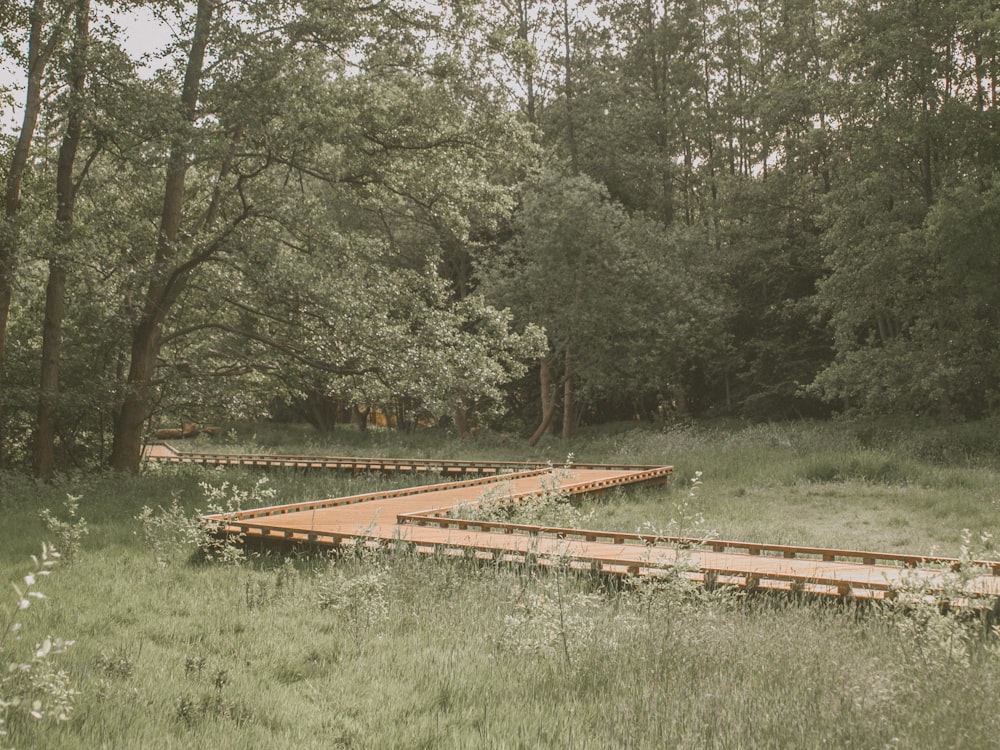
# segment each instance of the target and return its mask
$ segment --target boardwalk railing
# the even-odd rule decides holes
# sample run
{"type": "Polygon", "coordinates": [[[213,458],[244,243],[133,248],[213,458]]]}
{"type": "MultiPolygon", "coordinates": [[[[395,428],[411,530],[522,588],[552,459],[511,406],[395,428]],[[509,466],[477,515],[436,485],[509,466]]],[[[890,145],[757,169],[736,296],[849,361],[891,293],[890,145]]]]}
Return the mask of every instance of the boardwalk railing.
{"type": "Polygon", "coordinates": [[[480,478],[419,486],[395,490],[367,493],[353,496],[264,507],[227,513],[208,515],[203,517],[208,520],[227,522],[282,515],[306,511],[310,511],[368,502],[413,496],[460,488],[484,488],[495,486],[502,480],[548,475],[549,469],[535,469],[530,471],[516,472],[495,477],[480,478]]]}
{"type": "MultiPolygon", "coordinates": [[[[891,564],[909,568],[939,566],[955,571],[961,569],[963,562],[956,557],[940,557],[925,555],[911,555],[895,552],[872,552],[821,547],[806,547],[783,544],[767,544],[719,539],[702,539],[654,534],[641,534],[618,531],[602,531],[490,521],[471,520],[443,515],[446,511],[436,510],[422,513],[401,513],[396,516],[396,523],[506,534],[527,534],[533,536],[550,536],[559,539],[577,539],[587,542],[604,542],[620,545],[629,544],[649,547],[667,545],[681,549],[701,549],[716,552],[737,552],[751,556],[773,557],[788,560],[817,560],[825,562],[852,562],[864,565],[878,565],[891,564]]],[[[965,561],[965,567],[989,571],[992,575],[1000,576],[1000,561],[994,560],[965,561]]]]}
{"type": "MultiPolygon", "coordinates": [[[[485,520],[470,520],[442,515],[447,511],[435,511],[397,514],[397,523],[481,531],[487,533],[516,533],[551,536],[560,539],[577,539],[589,542],[606,542],[618,545],[635,544],[647,546],[668,545],[683,549],[698,548],[720,553],[736,552],[751,556],[815,560],[829,562],[852,562],[866,565],[895,564],[901,567],[940,566],[957,572],[964,564],[957,558],[886,552],[877,552],[735,541],[706,538],[697,538],[542,526],[485,520]]],[[[966,567],[991,571],[992,575],[1000,576],[1000,561],[977,560],[964,562],[966,567]]]]}
{"type": "Polygon", "coordinates": [[[354,472],[372,472],[457,475],[467,474],[480,475],[496,475],[510,472],[552,468],[557,469],[648,470],[665,468],[659,466],[554,462],[545,460],[531,461],[486,461],[420,458],[366,457],[351,457],[258,453],[229,454],[217,452],[182,451],[167,443],[159,443],[147,447],[146,459],[160,463],[273,468],[320,469],[354,472]]]}

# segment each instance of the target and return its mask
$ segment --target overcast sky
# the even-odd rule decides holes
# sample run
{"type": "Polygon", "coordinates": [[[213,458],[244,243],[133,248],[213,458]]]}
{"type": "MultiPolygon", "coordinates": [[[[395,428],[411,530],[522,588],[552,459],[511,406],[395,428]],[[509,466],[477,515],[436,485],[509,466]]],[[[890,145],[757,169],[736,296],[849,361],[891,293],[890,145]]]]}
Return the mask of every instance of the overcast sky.
{"type": "MultiPolygon", "coordinates": [[[[123,30],[120,42],[126,51],[137,61],[143,55],[159,51],[169,40],[171,31],[145,8],[139,8],[127,13],[114,13],[123,30]]],[[[0,65],[0,88],[12,88],[13,103],[6,99],[0,100],[0,128],[3,132],[16,133],[20,127],[22,118],[25,74],[23,70],[13,68],[5,59],[0,65]]],[[[108,12],[106,6],[95,4],[95,14],[108,12]]]]}

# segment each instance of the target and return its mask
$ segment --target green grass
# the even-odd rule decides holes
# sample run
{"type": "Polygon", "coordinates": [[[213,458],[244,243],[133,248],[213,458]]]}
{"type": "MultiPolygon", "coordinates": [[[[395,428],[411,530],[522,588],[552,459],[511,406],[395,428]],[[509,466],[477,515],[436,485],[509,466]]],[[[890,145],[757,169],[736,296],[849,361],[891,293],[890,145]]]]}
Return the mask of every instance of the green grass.
{"type": "MultiPolygon", "coordinates": [[[[160,470],[135,479],[97,475],[42,485],[19,477],[0,477],[0,579],[19,581],[47,533],[37,513],[44,506],[58,512],[67,493],[82,496],[79,509],[91,529],[75,562],[61,566],[39,585],[47,596],[20,615],[25,628],[4,657],[16,656],[52,633],[77,642],[53,660],[80,694],[67,722],[35,721],[9,710],[4,746],[60,748],[770,748],[988,748],[1000,733],[995,697],[1000,686],[1000,652],[979,626],[820,601],[693,592],[679,584],[624,592],[575,576],[395,553],[331,561],[322,556],[269,554],[236,566],[200,562],[181,544],[153,553],[136,518],[143,506],[169,506],[174,497],[188,515],[206,504],[200,482],[250,487],[258,474],[185,468],[160,470]]],[[[960,426],[809,423],[777,426],[710,425],[663,429],[614,427],[583,434],[569,446],[553,440],[531,453],[500,439],[462,446],[433,434],[314,437],[304,432],[266,437],[269,449],[303,452],[497,458],[563,458],[571,450],[579,461],[672,463],[678,476],[668,488],[613,493],[584,504],[597,512],[589,525],[634,531],[648,521],[661,528],[696,509],[706,517],[703,527],[736,539],[917,552],[957,553],[963,528],[1000,532],[1000,451],[989,436],[996,424],[960,426]],[[692,500],[687,485],[698,470],[704,474],[692,500]]],[[[399,479],[276,472],[267,476],[281,503],[395,487],[399,479]]],[[[229,446],[261,444],[264,427],[228,438],[229,446]]]]}

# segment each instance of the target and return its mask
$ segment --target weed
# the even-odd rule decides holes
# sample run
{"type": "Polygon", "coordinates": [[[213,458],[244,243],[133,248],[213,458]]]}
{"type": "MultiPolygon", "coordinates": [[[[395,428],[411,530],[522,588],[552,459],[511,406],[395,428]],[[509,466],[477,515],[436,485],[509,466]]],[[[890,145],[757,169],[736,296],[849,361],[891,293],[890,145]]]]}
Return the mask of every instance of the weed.
{"type": "Polygon", "coordinates": [[[391,572],[385,557],[377,550],[358,543],[352,565],[338,565],[337,560],[331,562],[319,585],[318,602],[321,609],[328,609],[339,613],[346,619],[352,637],[359,642],[373,632],[378,631],[389,617],[388,593],[391,581],[391,572]]]}
{"type": "Polygon", "coordinates": [[[141,644],[139,644],[134,655],[126,647],[115,647],[109,652],[101,651],[96,658],[97,667],[105,677],[122,679],[126,679],[132,676],[135,670],[135,664],[141,652],[141,644]]]}
{"type": "Polygon", "coordinates": [[[252,611],[263,608],[270,598],[270,586],[266,580],[258,580],[248,577],[246,580],[244,590],[245,595],[244,598],[247,610],[252,611]]]}
{"type": "Polygon", "coordinates": [[[206,664],[205,657],[198,655],[186,657],[184,667],[186,675],[199,674],[203,672],[206,664]]]}
{"type": "Polygon", "coordinates": [[[222,524],[212,521],[204,522],[201,515],[231,514],[248,507],[256,507],[273,501],[277,491],[268,486],[268,478],[261,476],[248,490],[226,480],[217,486],[207,482],[198,482],[207,503],[206,510],[190,514],[183,508],[178,493],[173,494],[170,506],[143,507],[137,518],[142,528],[146,543],[154,552],[158,565],[163,567],[180,554],[200,554],[204,559],[229,565],[240,565],[246,558],[242,536],[221,533],[222,524]]]}
{"type": "Polygon", "coordinates": [[[79,502],[82,496],[67,495],[64,504],[65,520],[58,518],[49,508],[44,508],[40,511],[39,515],[49,533],[55,536],[58,541],[57,547],[60,551],[62,562],[71,563],[76,557],[81,546],[82,538],[88,534],[88,526],[86,521],[79,513],[79,502]]]}
{"type": "MultiPolygon", "coordinates": [[[[210,675],[209,683],[200,689],[201,694],[196,697],[187,691],[178,698],[174,713],[177,720],[190,730],[205,720],[228,719],[241,726],[251,719],[250,712],[229,697],[227,689],[231,682],[231,677],[225,669],[219,669],[210,675]]],[[[204,661],[200,661],[197,669],[189,669],[189,664],[185,663],[185,675],[199,682],[204,675],[204,661]]]]}
{"type": "Polygon", "coordinates": [[[48,635],[32,649],[25,650],[20,641],[22,629],[21,615],[34,603],[46,597],[36,588],[39,580],[48,575],[59,559],[59,555],[43,543],[40,558],[32,554],[33,570],[23,577],[23,589],[14,584],[15,601],[4,620],[0,624],[0,655],[6,663],[0,678],[0,737],[6,736],[5,721],[12,711],[23,711],[33,719],[68,720],[77,692],[71,687],[67,673],[54,667],[51,659],[69,648],[74,643],[48,635]]]}
{"type": "Polygon", "coordinates": [[[195,703],[190,696],[184,695],[178,701],[175,713],[178,719],[189,728],[193,727],[197,719],[198,713],[195,703]]]}
{"type": "MultiPolygon", "coordinates": [[[[554,470],[550,468],[550,474],[543,479],[538,493],[522,498],[515,498],[510,482],[501,482],[491,486],[474,503],[458,505],[448,513],[451,517],[469,520],[484,520],[552,527],[578,528],[586,524],[594,515],[593,511],[584,514],[573,502],[570,495],[560,487],[567,470],[554,470]]],[[[573,457],[571,453],[566,462],[571,463],[573,457]]]]}
{"type": "MultiPolygon", "coordinates": [[[[974,562],[996,552],[992,534],[982,532],[976,540],[967,528],[962,533],[962,543],[957,564],[928,565],[924,569],[936,573],[930,578],[914,571],[903,577],[903,582],[888,600],[882,610],[883,618],[902,634],[903,658],[919,661],[924,666],[943,669],[956,666],[969,667],[973,647],[983,639],[983,620],[973,615],[997,610],[996,597],[973,597],[969,592],[969,585],[978,577],[992,573],[974,562]],[[952,605],[957,603],[965,605],[964,611],[955,610],[952,605]]],[[[995,642],[990,642],[990,649],[1000,654],[1000,649],[995,642]]],[[[1000,635],[1000,631],[994,628],[993,635],[1000,635]]]]}
{"type": "Polygon", "coordinates": [[[577,578],[557,560],[547,569],[536,569],[515,588],[509,606],[511,610],[504,615],[492,640],[495,651],[541,655],[559,654],[568,669],[572,667],[576,653],[585,646],[594,632],[596,625],[595,613],[601,604],[601,595],[572,588],[577,578]]]}
{"type": "Polygon", "coordinates": [[[243,488],[236,484],[225,480],[219,485],[214,485],[208,482],[200,482],[199,485],[207,502],[207,508],[206,513],[230,513],[245,509],[259,507],[272,503],[277,495],[277,491],[269,485],[269,477],[261,475],[249,489],[243,488]]]}
{"type": "Polygon", "coordinates": [[[204,543],[204,530],[199,518],[191,516],[181,505],[179,496],[176,492],[172,495],[170,504],[165,507],[160,505],[155,508],[144,506],[136,518],[140,524],[146,545],[152,549],[158,566],[165,567],[173,557],[183,554],[191,554],[204,543]]]}

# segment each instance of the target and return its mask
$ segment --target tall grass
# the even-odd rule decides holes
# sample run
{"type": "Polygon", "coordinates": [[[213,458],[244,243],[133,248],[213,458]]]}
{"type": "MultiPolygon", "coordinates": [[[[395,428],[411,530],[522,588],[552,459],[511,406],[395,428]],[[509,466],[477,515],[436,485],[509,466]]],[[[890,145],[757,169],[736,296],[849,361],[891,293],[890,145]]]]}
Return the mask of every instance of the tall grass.
{"type": "MultiPolygon", "coordinates": [[[[2,746],[61,748],[541,748],[885,748],[987,748],[1000,736],[995,697],[1000,686],[1000,655],[980,624],[948,620],[942,636],[936,622],[876,608],[811,600],[705,592],[667,584],[621,587],[554,568],[534,570],[393,552],[379,555],[264,554],[228,566],[205,561],[184,545],[154,551],[137,518],[144,505],[192,514],[211,499],[200,485],[252,487],[259,474],[169,467],[134,479],[105,476],[78,478],[53,486],[2,476],[0,578],[15,581],[47,532],[39,510],[58,510],[72,493],[89,528],[74,562],[44,582],[46,597],[25,613],[20,638],[31,644],[54,632],[77,643],[58,660],[79,693],[68,722],[49,723],[12,712],[2,746]]],[[[910,435],[895,425],[802,424],[781,426],[718,425],[586,433],[569,446],[554,441],[540,450],[557,461],[572,449],[580,461],[673,463],[678,477],[668,488],[614,493],[583,505],[597,514],[591,525],[664,526],[684,510],[690,478],[703,471],[696,501],[708,527],[730,537],[875,548],[957,551],[963,527],[996,529],[1000,466],[984,430],[962,426],[951,441],[940,427],[917,425],[910,435]]],[[[281,503],[392,487],[397,478],[273,472],[267,479],[281,503]]],[[[379,449],[395,456],[448,449],[388,435],[379,449]]],[[[517,457],[511,447],[481,449],[480,458],[517,457]]]]}

